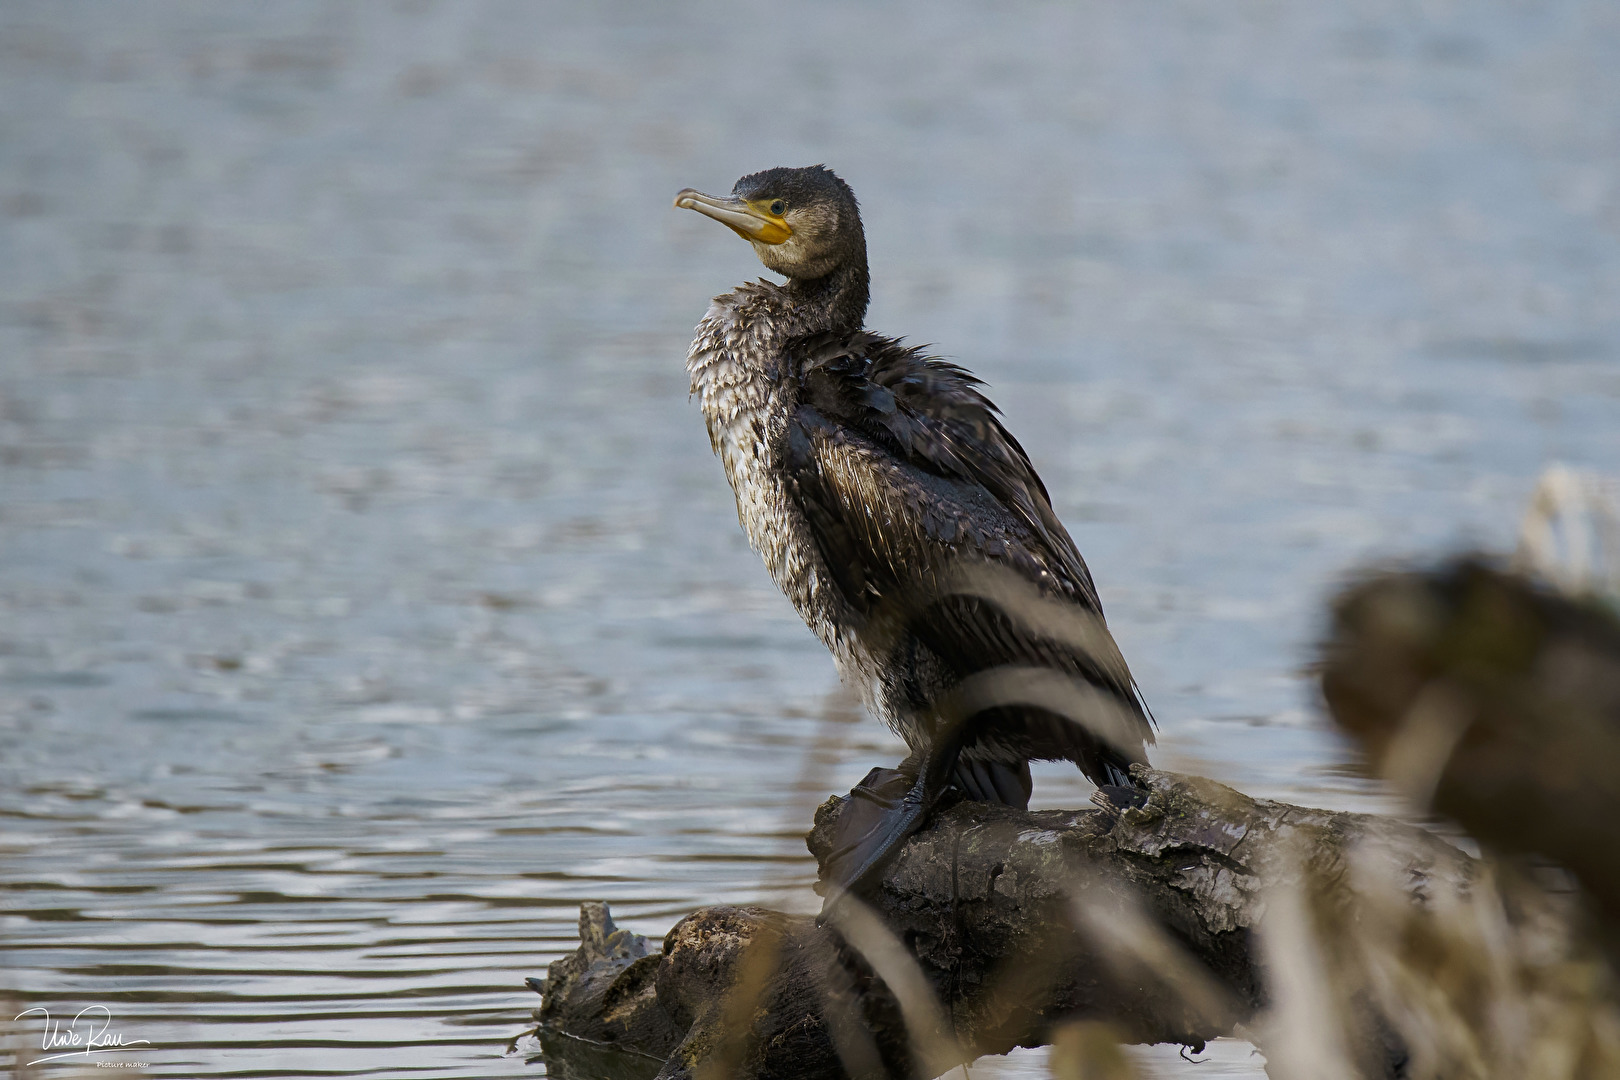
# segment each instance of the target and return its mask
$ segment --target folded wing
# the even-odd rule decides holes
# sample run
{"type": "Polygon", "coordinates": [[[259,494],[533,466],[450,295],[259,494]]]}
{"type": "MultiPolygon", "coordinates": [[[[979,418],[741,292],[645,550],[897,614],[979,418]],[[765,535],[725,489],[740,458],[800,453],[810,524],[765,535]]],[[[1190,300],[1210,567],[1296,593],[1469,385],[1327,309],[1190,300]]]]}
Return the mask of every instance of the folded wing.
{"type": "Polygon", "coordinates": [[[800,403],[790,422],[786,456],[791,488],[839,590],[868,624],[867,633],[892,643],[897,668],[916,672],[913,702],[942,724],[957,724],[966,758],[1009,763],[1045,758],[1073,759],[1097,783],[1117,782],[1128,763],[1144,760],[1143,743],[1152,741],[1151,726],[1127,666],[1106,627],[1092,579],[1026,456],[966,371],[890,340],[860,332],[807,339],[792,353],[800,386],[800,403]]]}

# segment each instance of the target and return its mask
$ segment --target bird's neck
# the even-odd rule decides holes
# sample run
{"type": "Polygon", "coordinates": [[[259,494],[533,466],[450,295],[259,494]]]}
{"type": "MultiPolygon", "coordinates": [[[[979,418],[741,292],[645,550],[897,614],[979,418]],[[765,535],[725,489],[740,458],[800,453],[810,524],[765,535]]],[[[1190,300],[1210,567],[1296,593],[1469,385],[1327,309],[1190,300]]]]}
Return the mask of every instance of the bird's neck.
{"type": "Polygon", "coordinates": [[[786,288],[797,304],[814,312],[827,330],[854,331],[862,328],[870,294],[869,274],[864,249],[821,279],[791,279],[786,288]]]}

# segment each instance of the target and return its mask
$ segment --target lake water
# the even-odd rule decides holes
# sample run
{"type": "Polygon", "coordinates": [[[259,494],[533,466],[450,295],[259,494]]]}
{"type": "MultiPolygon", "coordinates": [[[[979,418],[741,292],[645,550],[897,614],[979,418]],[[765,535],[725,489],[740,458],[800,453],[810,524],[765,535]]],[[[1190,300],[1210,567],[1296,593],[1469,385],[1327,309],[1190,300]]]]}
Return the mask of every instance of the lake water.
{"type": "MultiPolygon", "coordinates": [[[[1299,0],[1104,5],[389,4],[13,2],[0,12],[0,996],[57,1018],[105,1005],[144,1077],[541,1076],[544,1064],[505,1051],[538,1001],[521,983],[572,946],[578,902],[606,898],[623,924],[652,935],[707,902],[813,905],[802,837],[813,805],[901,752],[841,694],[830,662],[747,549],[685,382],[683,353],[709,296],[761,271],[745,244],[669,200],[683,185],[721,192],[747,170],[824,160],[851,181],[866,210],[875,284],[870,326],[930,343],[986,378],[1091,564],[1114,630],[1162,725],[1155,762],[1317,806],[1388,807],[1322,720],[1308,672],[1325,598],[1353,567],[1473,545],[1506,550],[1536,476],[1551,461],[1614,471],[1620,448],[1620,10],[1606,1],[1322,5],[1299,0]]],[[[1246,1046],[1224,1043],[1201,1069],[1159,1049],[1142,1056],[1163,1077],[1256,1075],[1246,1046]]],[[[1071,768],[1040,770],[1040,804],[1082,805],[1088,788],[1071,768]]],[[[1041,1076],[1040,1051],[979,1066],[977,1075],[1041,1076]]],[[[43,1029],[37,1013],[14,1025],[12,1052],[27,1061],[43,1029]]],[[[89,1074],[82,1058],[39,1075],[89,1074]]]]}

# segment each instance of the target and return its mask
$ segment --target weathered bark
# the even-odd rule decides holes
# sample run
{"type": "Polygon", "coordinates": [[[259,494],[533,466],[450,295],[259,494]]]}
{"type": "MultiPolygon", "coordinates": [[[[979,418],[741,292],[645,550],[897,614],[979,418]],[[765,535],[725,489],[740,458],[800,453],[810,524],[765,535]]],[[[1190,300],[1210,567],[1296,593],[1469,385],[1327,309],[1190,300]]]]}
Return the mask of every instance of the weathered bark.
{"type": "Polygon", "coordinates": [[[1333,632],[1325,651],[1324,692],[1336,721],[1364,744],[1375,767],[1422,805],[1457,820],[1472,836],[1501,852],[1533,853],[1558,861],[1578,876],[1611,927],[1620,927],[1620,735],[1620,620],[1603,601],[1567,598],[1475,559],[1462,559],[1427,573],[1383,573],[1347,591],[1335,604],[1333,632]]]}
{"type": "MultiPolygon", "coordinates": [[[[553,964],[538,1018],[544,1028],[664,1060],[660,1076],[702,1075],[759,1077],[928,1076],[950,1055],[965,1058],[1046,1043],[1057,1025],[1073,1019],[1104,1019],[1125,1041],[1200,1044],[1246,1021],[1265,1003],[1254,935],[1271,889],[1347,877],[1352,850],[1373,851],[1415,896],[1438,883],[1465,890],[1474,866],[1460,851],[1420,829],[1366,815],[1319,811],[1251,798],[1211,781],[1138,768],[1145,804],[1124,809],[1026,812],[966,801],[942,810],[904,847],[866,901],[914,959],[943,1010],[940,1031],[920,1031],[916,1012],[903,1022],[906,1005],[874,971],[872,948],[859,934],[760,909],[709,907],[679,922],[657,953],[641,939],[613,929],[602,905],[582,910],[580,951],[553,964]]],[[[1364,1075],[1398,1075],[1399,1051],[1376,1034],[1386,1029],[1372,1017],[1369,1044],[1354,1049],[1364,1075]]],[[[833,799],[820,809],[809,845],[822,863],[845,800],[833,799]]]]}

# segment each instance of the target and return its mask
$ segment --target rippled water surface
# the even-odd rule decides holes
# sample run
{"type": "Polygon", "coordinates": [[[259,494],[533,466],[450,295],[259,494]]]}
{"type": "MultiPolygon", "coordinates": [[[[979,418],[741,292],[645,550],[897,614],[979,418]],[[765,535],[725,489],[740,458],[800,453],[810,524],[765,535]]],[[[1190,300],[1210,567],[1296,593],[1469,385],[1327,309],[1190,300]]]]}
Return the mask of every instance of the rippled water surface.
{"type": "MultiPolygon", "coordinates": [[[[802,833],[815,802],[900,754],[840,693],[829,661],[748,552],[685,384],[684,348],[709,296],[761,271],[745,244],[668,201],[682,185],[722,191],[746,170],[824,160],[851,180],[867,212],[875,281],[871,326],[929,342],[987,378],[1097,576],[1112,624],[1162,724],[1157,761],[1300,802],[1379,807],[1320,718],[1305,671],[1325,595],[1351,566],[1466,543],[1506,548],[1535,475],[1552,459],[1613,471],[1620,444],[1620,14],[1612,3],[996,5],[458,4],[82,4],[53,0],[0,7],[0,988],[22,1009],[106,1006],[144,1076],[539,1076],[544,1064],[505,1051],[537,1002],[521,982],[571,946],[578,901],[607,898],[624,924],[653,935],[710,901],[809,904],[802,833]]],[[[1163,1076],[1253,1075],[1256,1060],[1234,1043],[1201,1069],[1149,1052],[1163,1076]]],[[[1082,804],[1084,781],[1055,766],[1039,774],[1040,802],[1082,804]]],[[[1035,1051],[975,1074],[1040,1074],[1035,1051]]]]}

